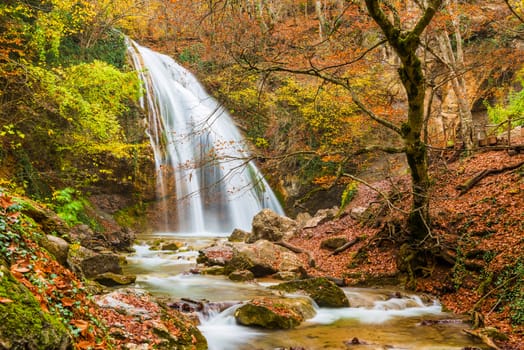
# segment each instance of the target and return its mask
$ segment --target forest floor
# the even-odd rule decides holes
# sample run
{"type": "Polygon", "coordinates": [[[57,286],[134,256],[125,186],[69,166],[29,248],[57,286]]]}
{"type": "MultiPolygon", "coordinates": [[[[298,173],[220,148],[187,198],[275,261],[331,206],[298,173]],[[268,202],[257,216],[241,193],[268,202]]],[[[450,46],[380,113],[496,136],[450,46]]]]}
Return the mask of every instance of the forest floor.
{"type": "MultiPolygon", "coordinates": [[[[523,169],[524,153],[511,155],[505,150],[477,152],[468,158],[460,158],[452,162],[445,161],[445,152],[433,157],[431,167],[432,191],[431,200],[432,232],[428,240],[439,253],[427,266],[415,271],[414,290],[419,293],[429,293],[438,297],[445,308],[459,314],[468,314],[476,326],[493,327],[508,337],[497,341],[501,349],[524,349],[524,173],[523,169]],[[467,191],[461,192],[459,187],[483,171],[519,165],[517,168],[486,176],[467,191]]],[[[398,258],[402,243],[405,239],[401,223],[410,204],[408,183],[409,177],[405,176],[373,183],[374,189],[361,185],[357,194],[346,210],[348,214],[355,208],[370,206],[366,212],[355,220],[355,215],[348,215],[313,228],[304,229],[290,243],[309,251],[317,264],[307,272],[312,275],[322,275],[342,279],[350,285],[366,284],[375,285],[406,283],[407,279],[399,279],[401,268],[398,258]],[[337,254],[321,248],[321,243],[328,238],[341,236],[351,241],[359,237],[356,243],[348,249],[337,254]],[[376,190],[392,199],[388,204],[376,190]]],[[[514,142],[523,144],[523,137],[514,142]]]]}

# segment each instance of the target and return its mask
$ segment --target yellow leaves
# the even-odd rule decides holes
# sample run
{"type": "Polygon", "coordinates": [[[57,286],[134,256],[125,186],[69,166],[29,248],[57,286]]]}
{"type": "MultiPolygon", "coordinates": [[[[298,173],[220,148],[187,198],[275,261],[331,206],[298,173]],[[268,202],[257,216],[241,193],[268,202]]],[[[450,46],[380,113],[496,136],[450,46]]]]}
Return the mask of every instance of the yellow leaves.
{"type": "Polygon", "coordinates": [[[315,178],[313,181],[313,183],[318,185],[323,188],[326,189],[330,188],[335,182],[337,178],[336,176],[332,175],[325,175],[315,178]]]}
{"type": "Polygon", "coordinates": [[[330,155],[326,155],[321,158],[322,161],[325,162],[338,162],[342,161],[344,157],[342,155],[338,154],[334,154],[330,155]]]}

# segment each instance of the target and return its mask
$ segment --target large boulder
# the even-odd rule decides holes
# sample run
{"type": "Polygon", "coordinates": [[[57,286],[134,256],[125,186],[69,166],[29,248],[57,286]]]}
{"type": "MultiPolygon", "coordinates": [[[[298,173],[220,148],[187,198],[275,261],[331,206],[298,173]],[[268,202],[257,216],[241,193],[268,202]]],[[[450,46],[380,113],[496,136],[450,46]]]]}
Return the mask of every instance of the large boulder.
{"type": "Polygon", "coordinates": [[[229,262],[233,258],[234,252],[233,246],[230,244],[225,244],[221,242],[214,245],[200,250],[197,260],[198,263],[202,263],[208,265],[218,265],[222,266],[229,262]]]}
{"type": "MultiPolygon", "coordinates": [[[[99,307],[116,310],[119,314],[128,316],[125,319],[137,321],[137,327],[150,330],[155,336],[159,342],[155,344],[155,349],[203,350],[208,348],[207,341],[191,318],[184,314],[171,308],[163,302],[146,292],[134,289],[119,289],[107,294],[95,296],[94,300],[99,307]]],[[[151,344],[148,344],[145,349],[151,348],[151,344]]],[[[120,336],[117,332],[114,336],[120,336]]]]}
{"type": "Polygon", "coordinates": [[[40,304],[27,288],[18,282],[11,274],[8,268],[0,262],[0,298],[3,300],[0,303],[0,315],[2,315],[2,321],[0,324],[0,349],[52,349],[63,350],[71,348],[71,340],[63,323],[57,318],[41,309],[40,304]]]}
{"type": "Polygon", "coordinates": [[[271,287],[269,288],[290,293],[295,293],[300,292],[310,297],[321,307],[349,307],[349,302],[343,290],[334,283],[325,278],[311,278],[309,279],[285,282],[271,287]]]}
{"type": "Polygon", "coordinates": [[[305,270],[301,261],[296,254],[286,248],[280,246],[266,240],[260,240],[252,244],[239,244],[235,245],[233,256],[225,265],[226,273],[228,274],[234,271],[241,270],[248,270],[252,272],[255,277],[261,277],[271,275],[277,272],[287,271],[296,272],[300,272],[305,270]]]}
{"type": "Polygon", "coordinates": [[[248,238],[250,235],[250,233],[249,232],[236,228],[238,229],[234,229],[230,236],[228,237],[228,241],[233,242],[245,242],[248,238]]]}
{"type": "Polygon", "coordinates": [[[105,273],[109,272],[117,274],[122,274],[122,268],[120,265],[120,257],[116,254],[108,252],[104,253],[98,253],[84,247],[76,245],[72,245],[69,250],[67,261],[68,264],[74,272],[87,278],[92,278],[105,273]]]}
{"type": "Polygon", "coordinates": [[[299,325],[306,319],[313,317],[315,314],[315,310],[309,298],[300,297],[296,298],[268,297],[263,298],[256,298],[237,309],[234,314],[236,321],[240,324],[247,326],[255,326],[270,329],[290,329],[299,325]]]}
{"type": "Polygon", "coordinates": [[[296,221],[286,217],[281,216],[269,209],[264,209],[254,217],[252,223],[252,231],[245,242],[252,243],[262,239],[274,242],[288,238],[296,232],[298,226],[296,221]]]}
{"type": "Polygon", "coordinates": [[[46,249],[50,253],[51,253],[60,264],[67,267],[67,259],[69,251],[69,243],[65,240],[59,237],[57,237],[52,235],[48,235],[43,238],[40,243],[42,247],[46,249]]]}

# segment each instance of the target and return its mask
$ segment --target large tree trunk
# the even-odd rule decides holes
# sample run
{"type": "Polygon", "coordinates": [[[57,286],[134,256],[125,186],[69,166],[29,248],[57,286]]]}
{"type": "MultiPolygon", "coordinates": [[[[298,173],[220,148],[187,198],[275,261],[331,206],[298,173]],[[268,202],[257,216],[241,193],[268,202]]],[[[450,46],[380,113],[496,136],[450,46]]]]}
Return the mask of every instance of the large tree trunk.
{"type": "Polygon", "coordinates": [[[398,73],[406,92],[408,101],[408,111],[407,120],[402,124],[401,133],[405,145],[406,155],[411,172],[413,196],[411,212],[408,221],[408,225],[410,236],[410,242],[416,244],[420,243],[427,237],[430,232],[429,199],[429,181],[427,161],[427,149],[421,137],[424,120],[425,105],[424,101],[425,93],[425,81],[421,62],[417,55],[417,50],[420,44],[420,37],[442,3],[442,0],[428,0],[427,5],[418,21],[410,31],[404,31],[398,17],[392,22],[383,11],[379,0],[366,0],[366,5],[369,13],[382,30],[387,40],[400,59],[401,63],[398,73]]]}
{"type": "Polygon", "coordinates": [[[430,219],[429,214],[429,182],[427,156],[427,150],[426,146],[421,138],[421,134],[424,123],[424,110],[425,84],[420,61],[414,51],[402,49],[397,51],[403,65],[399,70],[399,74],[406,91],[408,98],[408,117],[407,122],[402,125],[402,135],[405,145],[407,161],[411,172],[413,198],[411,211],[408,221],[408,227],[414,241],[418,242],[425,238],[429,232],[430,219]]]}

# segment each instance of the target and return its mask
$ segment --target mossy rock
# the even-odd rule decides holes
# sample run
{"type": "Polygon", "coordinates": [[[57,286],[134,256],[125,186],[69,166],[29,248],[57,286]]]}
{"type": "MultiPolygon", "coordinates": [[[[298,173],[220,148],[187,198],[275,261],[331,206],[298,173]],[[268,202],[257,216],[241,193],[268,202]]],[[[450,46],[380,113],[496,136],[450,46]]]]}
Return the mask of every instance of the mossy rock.
{"type": "Polygon", "coordinates": [[[188,316],[175,310],[165,310],[162,316],[163,325],[160,324],[152,331],[158,336],[164,339],[164,341],[156,346],[157,349],[200,350],[204,350],[209,348],[206,339],[197,327],[188,316]]]}
{"type": "Polygon", "coordinates": [[[247,270],[238,270],[240,271],[235,271],[229,274],[228,277],[231,280],[237,282],[251,281],[254,279],[254,275],[251,271],[247,270]]]}
{"type": "Polygon", "coordinates": [[[331,281],[325,278],[312,278],[310,279],[306,279],[286,282],[270,287],[270,288],[290,293],[301,292],[309,296],[321,307],[349,307],[349,302],[343,290],[331,281]]]}
{"type": "Polygon", "coordinates": [[[101,274],[94,277],[93,280],[105,286],[113,287],[116,286],[121,286],[133,284],[136,280],[136,275],[128,274],[117,274],[110,272],[105,273],[101,274]]]}
{"type": "Polygon", "coordinates": [[[257,298],[242,306],[236,310],[234,315],[237,322],[242,325],[249,326],[254,326],[269,329],[289,329],[294,328],[302,323],[306,319],[315,316],[315,311],[310,299],[302,297],[300,298],[289,298],[273,297],[271,298],[257,298]]]}
{"type": "Polygon", "coordinates": [[[215,276],[220,275],[224,275],[225,274],[223,266],[215,265],[213,266],[207,267],[202,269],[201,272],[201,274],[206,275],[213,275],[215,276]]]}
{"type": "Polygon", "coordinates": [[[6,267],[0,263],[0,297],[3,301],[0,304],[0,315],[2,315],[2,321],[0,325],[0,349],[32,349],[36,350],[43,349],[66,349],[70,347],[71,340],[65,327],[58,319],[42,310],[39,303],[26,287],[22,285],[14,278],[6,267]]]}

